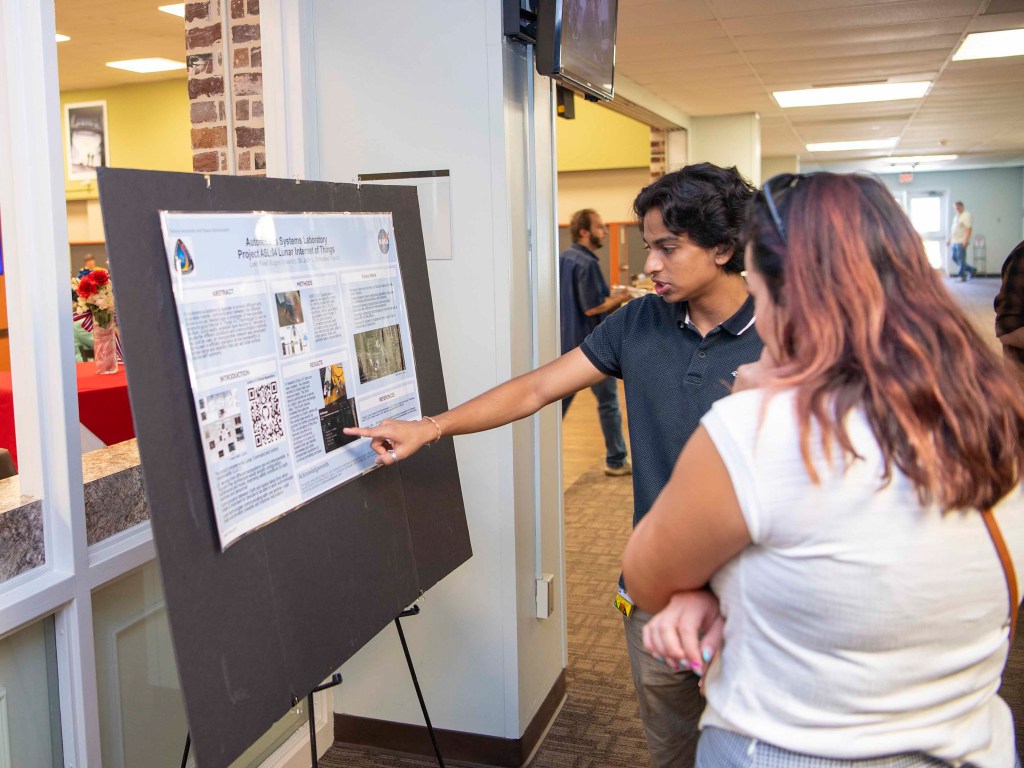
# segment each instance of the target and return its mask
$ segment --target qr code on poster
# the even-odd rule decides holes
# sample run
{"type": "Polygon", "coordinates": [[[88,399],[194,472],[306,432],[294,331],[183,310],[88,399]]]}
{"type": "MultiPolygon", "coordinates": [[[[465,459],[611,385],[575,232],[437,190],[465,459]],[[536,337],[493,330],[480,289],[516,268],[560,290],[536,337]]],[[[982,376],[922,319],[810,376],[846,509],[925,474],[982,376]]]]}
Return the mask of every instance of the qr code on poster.
{"type": "Polygon", "coordinates": [[[282,439],[284,435],[278,385],[277,380],[271,380],[265,383],[249,386],[247,391],[250,415],[253,426],[255,447],[260,448],[282,439]]]}

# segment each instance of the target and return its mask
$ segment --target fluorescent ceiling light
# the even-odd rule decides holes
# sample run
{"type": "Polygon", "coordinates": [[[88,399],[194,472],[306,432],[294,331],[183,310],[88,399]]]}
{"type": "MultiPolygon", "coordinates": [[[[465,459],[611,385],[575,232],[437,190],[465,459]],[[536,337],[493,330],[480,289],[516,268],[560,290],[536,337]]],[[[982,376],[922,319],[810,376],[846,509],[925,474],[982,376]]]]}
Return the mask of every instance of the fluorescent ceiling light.
{"type": "Polygon", "coordinates": [[[945,155],[932,155],[914,156],[892,157],[885,158],[884,162],[894,165],[934,163],[950,161],[957,159],[959,155],[951,154],[945,155]]]}
{"type": "Polygon", "coordinates": [[[896,136],[892,138],[848,141],[817,143],[806,145],[807,150],[811,152],[822,152],[858,150],[891,149],[897,144],[899,140],[896,136]]]}
{"type": "Polygon", "coordinates": [[[185,64],[182,62],[159,57],[154,58],[144,58],[119,61],[107,62],[106,66],[138,73],[150,73],[185,69],[185,64]]]}
{"type": "Polygon", "coordinates": [[[969,34],[951,59],[957,61],[1003,57],[1024,55],[1024,28],[1007,30],[969,34]]]}
{"type": "Polygon", "coordinates": [[[915,82],[881,83],[858,85],[814,88],[798,90],[773,92],[773,96],[781,108],[807,107],[911,99],[922,98],[932,83],[929,80],[915,82]]]}
{"type": "Polygon", "coordinates": [[[159,6],[158,9],[163,12],[184,18],[185,14],[185,3],[179,3],[173,4],[159,6]]]}
{"type": "Polygon", "coordinates": [[[57,43],[69,41],[71,39],[69,36],[58,33],[55,36],[57,43]]]}

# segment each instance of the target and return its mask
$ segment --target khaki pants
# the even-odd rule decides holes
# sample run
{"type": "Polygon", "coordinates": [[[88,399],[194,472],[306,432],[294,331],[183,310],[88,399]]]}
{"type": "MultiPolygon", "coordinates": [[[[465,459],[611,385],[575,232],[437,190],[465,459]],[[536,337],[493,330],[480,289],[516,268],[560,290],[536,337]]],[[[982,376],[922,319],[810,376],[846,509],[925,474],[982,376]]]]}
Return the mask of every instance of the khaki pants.
{"type": "Polygon", "coordinates": [[[652,657],[643,648],[642,629],[652,616],[635,608],[630,618],[624,617],[624,626],[633,680],[639,699],[640,712],[653,768],[689,768],[694,765],[699,732],[698,725],[704,704],[699,688],[699,678],[690,671],[677,672],[652,657]]]}

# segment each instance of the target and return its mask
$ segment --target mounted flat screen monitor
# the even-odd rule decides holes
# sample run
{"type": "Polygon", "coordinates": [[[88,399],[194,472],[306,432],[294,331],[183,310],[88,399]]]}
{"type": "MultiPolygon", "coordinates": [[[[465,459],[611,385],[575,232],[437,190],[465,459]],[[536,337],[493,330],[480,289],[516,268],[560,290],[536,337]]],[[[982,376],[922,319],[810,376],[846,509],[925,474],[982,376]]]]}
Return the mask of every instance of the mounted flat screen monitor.
{"type": "Polygon", "coordinates": [[[536,53],[537,69],[540,74],[553,77],[573,89],[600,100],[612,100],[613,94],[616,29],[618,0],[539,0],[536,53]]]}

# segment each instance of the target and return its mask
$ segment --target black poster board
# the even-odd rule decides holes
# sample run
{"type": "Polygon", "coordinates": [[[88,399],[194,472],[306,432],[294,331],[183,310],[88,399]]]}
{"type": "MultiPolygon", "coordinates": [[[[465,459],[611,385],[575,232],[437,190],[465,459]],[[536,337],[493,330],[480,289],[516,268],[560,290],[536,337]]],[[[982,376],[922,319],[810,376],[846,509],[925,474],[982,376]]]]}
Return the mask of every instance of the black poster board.
{"type": "Polygon", "coordinates": [[[447,407],[415,188],[220,176],[207,180],[202,175],[100,168],[98,183],[135,427],[181,685],[198,764],[204,768],[227,766],[286,712],[294,698],[301,699],[388,624],[408,605],[472,555],[454,448],[447,438],[396,466],[383,467],[312,500],[299,509],[242,538],[222,553],[220,549],[158,213],[162,210],[201,212],[391,212],[405,291],[423,413],[439,413],[447,407]]]}

